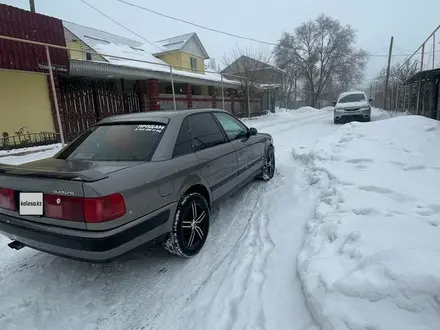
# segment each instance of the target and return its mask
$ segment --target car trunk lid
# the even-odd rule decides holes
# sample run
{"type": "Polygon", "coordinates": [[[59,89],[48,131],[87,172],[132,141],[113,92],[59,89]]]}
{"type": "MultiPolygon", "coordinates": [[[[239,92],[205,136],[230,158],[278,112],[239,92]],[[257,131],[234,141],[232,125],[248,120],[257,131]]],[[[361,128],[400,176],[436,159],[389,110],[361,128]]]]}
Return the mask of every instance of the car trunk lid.
{"type": "Polygon", "coordinates": [[[110,173],[135,165],[132,162],[97,162],[75,161],[53,158],[49,158],[16,166],[0,164],[0,214],[19,217],[28,221],[43,223],[50,225],[82,229],[86,229],[84,214],[84,191],[83,186],[84,182],[94,182],[106,179],[110,173]],[[19,213],[25,209],[20,205],[20,193],[34,193],[38,195],[21,195],[27,197],[42,196],[43,215],[19,213]]]}

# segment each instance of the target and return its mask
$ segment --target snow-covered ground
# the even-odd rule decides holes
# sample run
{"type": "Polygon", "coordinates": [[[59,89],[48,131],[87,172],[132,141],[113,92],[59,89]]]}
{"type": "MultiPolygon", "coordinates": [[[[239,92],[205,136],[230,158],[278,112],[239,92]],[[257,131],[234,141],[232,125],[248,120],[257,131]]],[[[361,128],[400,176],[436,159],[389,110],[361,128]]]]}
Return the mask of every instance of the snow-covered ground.
{"type": "MultiPolygon", "coordinates": [[[[212,330],[271,329],[316,330],[315,320],[325,329],[416,329],[415,324],[420,320],[419,329],[440,328],[435,312],[440,300],[439,295],[440,272],[435,263],[436,252],[434,241],[438,229],[440,206],[434,188],[440,184],[438,158],[434,157],[434,140],[439,135],[436,123],[424,118],[406,117],[360,124],[334,125],[331,109],[313,110],[308,111],[281,111],[245,121],[248,125],[273,135],[276,149],[277,173],[271,182],[253,182],[221,205],[215,215],[210,235],[202,252],[192,259],[184,260],[170,256],[159,247],[133,253],[109,264],[97,265],[73,261],[27,249],[13,251],[6,247],[7,239],[0,238],[0,329],[181,329],[212,330]]],[[[16,164],[51,155],[49,151],[23,156],[9,156],[6,162],[16,164]]],[[[387,114],[373,108],[373,120],[388,118],[387,114]]]]}
{"type": "Polygon", "coordinates": [[[351,123],[313,145],[293,146],[293,156],[305,164],[311,185],[317,189],[318,202],[314,216],[307,224],[308,237],[299,258],[298,267],[307,300],[314,316],[324,329],[340,330],[349,329],[440,329],[440,198],[438,193],[440,185],[440,155],[439,151],[440,131],[439,122],[422,117],[406,116],[367,124],[351,123]]]}
{"type": "MultiPolygon", "coordinates": [[[[52,330],[65,329],[219,329],[307,329],[313,322],[306,306],[296,267],[296,258],[303,244],[304,228],[307,220],[313,215],[314,200],[309,198],[307,176],[300,171],[291,153],[292,146],[327,134],[339,128],[333,125],[331,116],[327,112],[299,114],[286,112],[268,115],[256,120],[249,120],[248,124],[262,131],[273,134],[276,146],[277,174],[269,183],[255,181],[220,205],[207,242],[201,253],[192,259],[184,260],[169,255],[159,247],[134,253],[109,264],[99,265],[83,263],[49,255],[26,248],[16,252],[8,248],[6,238],[0,238],[0,324],[1,330],[36,329],[52,330]]],[[[10,158],[7,162],[16,164],[51,155],[47,153],[10,158]]]]}
{"type": "Polygon", "coordinates": [[[61,149],[61,144],[53,144],[51,145],[39,146],[35,147],[23,148],[10,150],[4,151],[6,150],[0,150],[0,163],[5,163],[15,165],[22,163],[31,161],[35,159],[39,159],[43,158],[50,157],[61,149]]]}

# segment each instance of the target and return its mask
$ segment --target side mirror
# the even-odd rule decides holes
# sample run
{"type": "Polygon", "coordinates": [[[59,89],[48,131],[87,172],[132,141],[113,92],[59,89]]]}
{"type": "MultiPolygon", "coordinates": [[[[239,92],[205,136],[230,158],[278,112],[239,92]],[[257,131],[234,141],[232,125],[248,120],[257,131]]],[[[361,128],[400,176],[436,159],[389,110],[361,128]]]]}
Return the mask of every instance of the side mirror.
{"type": "Polygon", "coordinates": [[[369,98],[368,101],[371,102],[373,101],[373,98],[369,98]]]}
{"type": "Polygon", "coordinates": [[[256,128],[250,128],[249,130],[251,135],[256,135],[258,132],[256,128]]]}
{"type": "Polygon", "coordinates": [[[338,101],[333,101],[333,106],[336,106],[337,102],[338,101]]]}

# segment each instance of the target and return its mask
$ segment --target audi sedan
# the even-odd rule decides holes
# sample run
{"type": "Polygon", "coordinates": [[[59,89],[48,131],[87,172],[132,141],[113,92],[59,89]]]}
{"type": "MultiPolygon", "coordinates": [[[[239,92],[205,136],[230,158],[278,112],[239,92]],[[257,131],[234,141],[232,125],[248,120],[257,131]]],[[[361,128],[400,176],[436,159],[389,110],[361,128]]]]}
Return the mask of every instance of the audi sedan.
{"type": "Polygon", "coordinates": [[[256,178],[268,181],[275,175],[274,143],[271,136],[248,127],[226,111],[214,109],[197,110],[163,111],[129,114],[106,118],[69,144],[53,157],[16,166],[0,165],[0,233],[11,239],[10,247],[16,249],[28,247],[53,254],[81,260],[97,262],[108,261],[149,242],[160,242],[169,252],[182,257],[192,257],[202,249],[209,234],[212,206],[256,178]]]}

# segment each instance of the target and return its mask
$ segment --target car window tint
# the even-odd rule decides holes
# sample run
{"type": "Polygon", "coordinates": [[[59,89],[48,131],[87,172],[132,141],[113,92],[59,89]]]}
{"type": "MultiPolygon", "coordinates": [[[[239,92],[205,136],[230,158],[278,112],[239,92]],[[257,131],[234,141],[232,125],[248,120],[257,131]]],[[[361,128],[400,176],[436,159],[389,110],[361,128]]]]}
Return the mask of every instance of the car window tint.
{"type": "Polygon", "coordinates": [[[191,133],[194,151],[212,147],[225,142],[224,136],[220,128],[210,113],[204,113],[192,115],[188,117],[191,133]]]}
{"type": "Polygon", "coordinates": [[[223,113],[214,113],[214,115],[218,120],[225,131],[229,140],[233,140],[247,136],[248,132],[246,126],[241,123],[233,117],[231,115],[223,113]]]}
{"type": "Polygon", "coordinates": [[[366,99],[365,95],[361,93],[358,93],[354,94],[349,94],[345,96],[343,96],[339,99],[338,103],[342,103],[355,102],[365,101],[366,99]]]}
{"type": "Polygon", "coordinates": [[[173,157],[177,157],[192,153],[193,152],[192,148],[192,144],[189,124],[188,122],[188,118],[186,118],[183,122],[174,148],[173,157]]]}
{"type": "Polygon", "coordinates": [[[85,134],[66,149],[59,157],[64,159],[75,160],[106,161],[149,161],[156,148],[162,133],[166,125],[153,123],[147,123],[145,124],[128,124],[106,125],[99,126],[85,134]]]}

